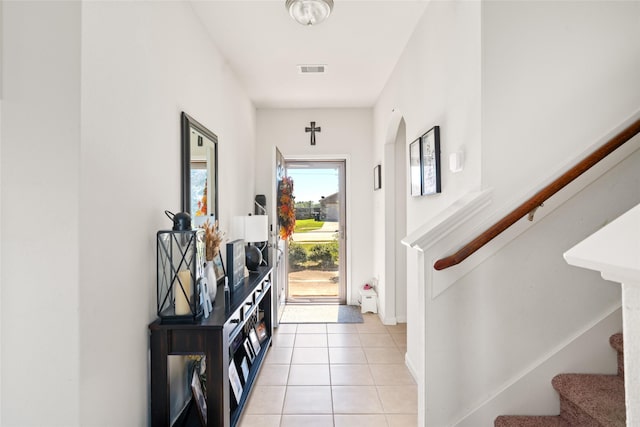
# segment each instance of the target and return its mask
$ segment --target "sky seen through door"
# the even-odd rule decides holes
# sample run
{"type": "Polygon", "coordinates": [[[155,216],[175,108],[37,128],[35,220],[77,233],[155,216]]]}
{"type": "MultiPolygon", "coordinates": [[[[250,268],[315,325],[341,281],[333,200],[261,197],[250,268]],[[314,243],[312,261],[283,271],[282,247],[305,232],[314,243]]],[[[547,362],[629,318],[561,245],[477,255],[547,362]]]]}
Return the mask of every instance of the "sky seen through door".
{"type": "Polygon", "coordinates": [[[338,190],[338,170],[334,168],[322,169],[315,168],[309,169],[289,167],[287,171],[287,175],[294,179],[294,194],[296,202],[307,202],[305,201],[319,202],[322,198],[330,195],[334,193],[338,190]]]}

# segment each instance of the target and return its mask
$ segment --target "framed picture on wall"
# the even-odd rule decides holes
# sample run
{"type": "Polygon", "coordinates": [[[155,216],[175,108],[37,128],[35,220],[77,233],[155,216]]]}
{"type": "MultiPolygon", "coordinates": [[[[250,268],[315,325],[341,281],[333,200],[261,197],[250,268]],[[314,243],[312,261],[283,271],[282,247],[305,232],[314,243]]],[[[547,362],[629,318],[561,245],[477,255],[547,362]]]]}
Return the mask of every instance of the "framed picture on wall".
{"type": "Polygon", "coordinates": [[[409,163],[410,171],[411,193],[412,196],[420,196],[422,193],[422,176],[421,159],[421,155],[420,148],[421,150],[420,137],[410,144],[409,149],[409,163]]]}
{"type": "Polygon", "coordinates": [[[421,195],[427,195],[435,194],[441,192],[441,178],[440,155],[440,135],[439,126],[435,126],[421,136],[421,145],[422,181],[422,186],[421,195]]]}
{"type": "Polygon", "coordinates": [[[374,190],[377,190],[381,188],[381,165],[378,165],[374,167],[374,190]]]}

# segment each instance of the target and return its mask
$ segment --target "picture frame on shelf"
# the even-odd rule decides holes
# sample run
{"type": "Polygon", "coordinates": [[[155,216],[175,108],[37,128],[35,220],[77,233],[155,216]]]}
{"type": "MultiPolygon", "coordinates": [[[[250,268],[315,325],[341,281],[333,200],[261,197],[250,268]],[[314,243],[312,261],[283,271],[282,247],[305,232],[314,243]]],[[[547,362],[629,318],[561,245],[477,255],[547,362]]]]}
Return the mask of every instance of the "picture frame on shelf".
{"type": "Polygon", "coordinates": [[[239,403],[242,395],[243,389],[239,375],[234,361],[232,360],[229,365],[229,379],[233,392],[234,397],[237,403],[239,403]]]}
{"type": "Polygon", "coordinates": [[[418,196],[422,195],[422,178],[421,155],[421,139],[418,138],[409,144],[409,157],[410,179],[411,187],[410,192],[411,196],[418,196]]]}
{"type": "Polygon", "coordinates": [[[381,189],[381,165],[376,165],[373,172],[374,178],[374,191],[377,190],[381,189]]]}
{"type": "Polygon", "coordinates": [[[242,357],[241,366],[241,371],[245,384],[248,379],[249,375],[249,365],[246,357],[242,357]]]}
{"type": "Polygon", "coordinates": [[[261,348],[261,344],[257,334],[255,328],[252,328],[249,332],[249,338],[251,342],[252,348],[254,352],[254,355],[257,356],[260,352],[261,348]]]}
{"type": "Polygon", "coordinates": [[[191,388],[194,402],[197,408],[197,410],[202,426],[207,426],[207,408],[206,401],[198,373],[198,369],[193,369],[191,381],[191,388]]]}
{"type": "Polygon", "coordinates": [[[267,334],[266,325],[264,321],[260,321],[256,328],[256,332],[260,343],[263,343],[267,338],[267,334]]]}
{"type": "Polygon", "coordinates": [[[230,353],[233,354],[238,350],[243,343],[243,338],[241,334],[238,334],[233,340],[230,344],[230,353]]]}
{"type": "Polygon", "coordinates": [[[225,277],[226,275],[224,266],[222,258],[220,251],[218,251],[218,254],[214,257],[213,261],[213,265],[214,271],[216,278],[216,284],[219,285],[224,282],[225,277]]]}
{"type": "Polygon", "coordinates": [[[232,292],[237,288],[243,286],[245,279],[245,243],[243,239],[238,239],[231,242],[227,243],[226,251],[229,282],[229,286],[232,292]]]}
{"type": "Polygon", "coordinates": [[[255,359],[255,355],[253,351],[252,345],[248,338],[247,337],[244,341],[243,345],[246,355],[249,360],[249,361],[252,365],[255,359]]]}
{"type": "Polygon", "coordinates": [[[441,176],[440,153],[440,130],[439,126],[435,126],[421,136],[420,140],[421,149],[420,147],[422,170],[422,176],[421,195],[427,195],[441,193],[441,176]]]}

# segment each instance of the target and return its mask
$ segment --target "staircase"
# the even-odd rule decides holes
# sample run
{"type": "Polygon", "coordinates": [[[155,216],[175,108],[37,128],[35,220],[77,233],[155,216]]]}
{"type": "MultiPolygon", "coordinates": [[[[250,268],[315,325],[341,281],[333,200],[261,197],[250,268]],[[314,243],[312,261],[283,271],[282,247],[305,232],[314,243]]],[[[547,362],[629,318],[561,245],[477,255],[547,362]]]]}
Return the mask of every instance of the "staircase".
{"type": "Polygon", "coordinates": [[[494,423],[494,427],[569,427],[573,426],[586,427],[622,427],[626,426],[624,375],[623,340],[622,334],[615,334],[609,338],[611,346],[618,352],[618,375],[570,374],[560,374],[553,378],[552,385],[559,394],[560,400],[560,416],[498,416],[494,423]]]}

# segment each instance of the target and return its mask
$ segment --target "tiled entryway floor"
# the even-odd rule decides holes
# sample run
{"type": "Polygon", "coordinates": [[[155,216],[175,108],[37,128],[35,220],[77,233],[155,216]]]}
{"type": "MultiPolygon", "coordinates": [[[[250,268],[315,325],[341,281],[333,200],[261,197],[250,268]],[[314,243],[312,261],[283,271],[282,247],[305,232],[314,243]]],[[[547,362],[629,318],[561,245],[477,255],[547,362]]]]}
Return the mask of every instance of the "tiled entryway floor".
{"type": "Polygon", "coordinates": [[[327,426],[346,427],[411,427],[417,425],[417,387],[404,362],[404,355],[406,351],[406,324],[384,326],[376,314],[363,314],[364,324],[281,324],[275,331],[273,342],[240,422],[240,427],[323,427],[327,426]]]}

